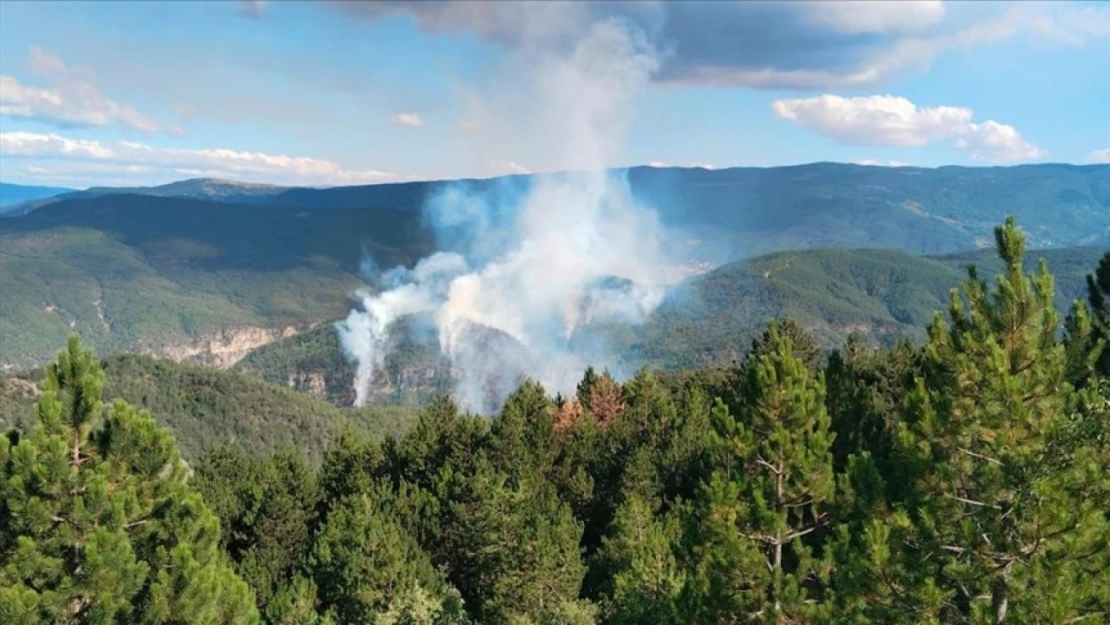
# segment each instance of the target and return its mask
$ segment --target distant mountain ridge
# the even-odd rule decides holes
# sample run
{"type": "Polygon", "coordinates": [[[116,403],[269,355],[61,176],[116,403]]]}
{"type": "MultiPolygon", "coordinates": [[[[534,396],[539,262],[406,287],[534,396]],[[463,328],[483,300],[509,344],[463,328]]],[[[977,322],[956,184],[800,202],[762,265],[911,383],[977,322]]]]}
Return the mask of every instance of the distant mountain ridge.
{"type": "Polygon", "coordinates": [[[75,191],[69,188],[44,186],[32,186],[0,182],[0,214],[13,207],[25,202],[40,200],[75,191]]]}
{"type": "Polygon", "coordinates": [[[10,217],[23,216],[35,210],[54,203],[77,199],[85,199],[110,195],[136,195],[156,197],[205,200],[233,204],[257,204],[281,193],[290,187],[261,183],[242,182],[211,178],[198,178],[178,181],[162,185],[143,187],[94,187],[83,190],[62,189],[59,193],[14,203],[5,216],[10,217]]]}
{"type": "MultiPolygon", "coordinates": [[[[794,166],[761,168],[740,167],[723,169],[640,167],[614,171],[626,174],[632,195],[658,212],[665,226],[701,239],[706,232],[727,231],[727,235],[706,240],[720,263],[736,259],[735,249],[749,256],[781,250],[817,247],[877,247],[925,253],[944,253],[990,246],[993,226],[1012,212],[1025,229],[1031,246],[1044,248],[1099,244],[1110,237],[1110,164],[1042,164],[999,167],[888,167],[834,163],[814,163],[794,166]]],[[[536,176],[514,175],[497,178],[411,182],[320,188],[261,185],[209,179],[187,180],[154,187],[96,188],[24,203],[6,216],[22,215],[57,202],[96,196],[127,194],[313,210],[336,208],[420,212],[430,198],[450,185],[476,194],[507,189],[524,193],[536,176]]],[[[507,223],[513,216],[510,210],[501,216],[507,223]]]]}

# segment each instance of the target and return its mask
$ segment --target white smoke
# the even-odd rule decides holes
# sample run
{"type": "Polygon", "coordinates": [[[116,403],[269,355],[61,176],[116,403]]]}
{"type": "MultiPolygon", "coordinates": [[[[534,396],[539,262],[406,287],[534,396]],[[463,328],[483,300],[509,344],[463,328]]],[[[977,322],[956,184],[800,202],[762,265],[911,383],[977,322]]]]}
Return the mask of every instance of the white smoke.
{"type": "MultiPolygon", "coordinates": [[[[450,187],[429,202],[425,213],[445,242],[463,250],[465,255],[441,252],[420,262],[411,270],[396,268],[382,278],[387,289],[377,295],[362,294],[362,310],[353,310],[339,329],[343,349],[357,362],[356,406],[365,402],[370,378],[382,365],[395,321],[409,314],[434,314],[441,352],[461,374],[453,393],[464,409],[494,410],[522,372],[544,384],[549,391],[571,392],[585,365],[615,366],[617,360],[601,345],[572,343],[575,331],[593,322],[640,324],[662,300],[665,285],[678,278],[662,247],[663,231],[654,213],[635,202],[623,177],[609,171],[636,97],[659,67],[659,57],[641,33],[615,20],[596,22],[575,45],[559,50],[517,51],[517,82],[508,109],[497,112],[501,132],[515,135],[514,145],[543,149],[547,167],[574,172],[537,176],[525,190],[487,185],[480,191],[460,186],[450,187]],[[475,330],[475,323],[511,336],[524,350],[506,349],[475,330]],[[612,275],[632,282],[628,288],[601,288],[599,281],[612,275]],[[491,377],[495,380],[493,398],[488,391],[491,377]]],[[[493,96],[486,108],[495,108],[502,100],[493,96]]]]}

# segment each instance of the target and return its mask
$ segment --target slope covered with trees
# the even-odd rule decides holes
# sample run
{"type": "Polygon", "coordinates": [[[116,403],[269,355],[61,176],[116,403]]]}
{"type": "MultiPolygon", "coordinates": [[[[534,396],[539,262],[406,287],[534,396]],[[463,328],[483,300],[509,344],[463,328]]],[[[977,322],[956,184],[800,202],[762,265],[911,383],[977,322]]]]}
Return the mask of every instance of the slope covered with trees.
{"type": "MultiPolygon", "coordinates": [[[[1097,325],[1105,314],[1080,300],[1065,320],[1057,310],[1055,280],[1046,263],[1027,271],[1024,235],[1011,220],[994,233],[1001,272],[991,281],[974,268],[928,325],[924,345],[869,346],[856,335],[827,357],[800,324],[776,319],[756,337],[744,359],[728,366],[658,374],[646,368],[624,383],[587,369],[573,397],[551,397],[535,382],[526,382],[489,418],[461,413],[446,397],[433,401],[406,433],[377,442],[347,431],[329,446],[317,470],[293,449],[265,457],[246,453],[234,444],[207,448],[189,484],[219,519],[220,534],[212,533],[236,577],[245,581],[258,614],[268,623],[548,624],[887,623],[1095,623],[1110,616],[1110,392],[1110,381],[1098,363],[1105,346],[1097,325]]],[[[48,525],[26,525],[19,560],[6,555],[2,592],[29,599],[42,594],[37,579],[20,568],[56,554],[48,525]]],[[[0,441],[6,492],[28,493],[19,445],[0,441]]],[[[12,505],[0,511],[0,523],[26,523],[33,509],[12,505]]],[[[39,415],[51,427],[55,374],[49,374],[39,415]]],[[[143,605],[142,591],[101,609],[129,610],[143,605]]],[[[64,465],[72,435],[50,444],[64,465]]],[[[1091,302],[1101,302],[1100,269],[1093,268],[1091,302]]],[[[150,622],[205,622],[184,612],[150,622]]],[[[208,601],[223,601],[229,592],[201,594],[208,601]]],[[[88,548],[62,565],[85,561],[88,548]]],[[[230,576],[223,589],[240,588],[230,576]]]]}
{"type": "MultiPolygon", "coordinates": [[[[320,189],[285,189],[196,179],[155,188],[97,189],[51,198],[25,216],[0,218],[0,367],[42,366],[72,330],[105,355],[125,351],[140,351],[176,358],[208,350],[210,341],[243,342],[244,337],[225,333],[246,329],[299,329],[343,315],[366,259],[380,268],[413,263],[438,247],[423,214],[429,199],[450,188],[511,198],[529,188],[530,176],[480,181],[442,181],[320,189]]],[[[725,169],[633,168],[626,172],[631,192],[657,212],[682,260],[719,264],[780,251],[819,248],[869,248],[935,255],[989,247],[992,226],[1008,211],[1016,213],[1036,249],[1107,245],[1110,234],[1110,165],[1043,165],[991,168],[891,168],[819,163],[794,167],[725,169]]],[[[514,214],[509,201],[488,216],[490,228],[510,227],[514,214]]],[[[246,337],[255,344],[273,339],[246,337]]]]}
{"type": "MultiPolygon", "coordinates": [[[[972,265],[989,274],[998,271],[1002,264],[987,251],[932,257],[918,257],[887,250],[810,250],[779,253],[729,264],[688,280],[673,289],[659,309],[642,326],[588,329],[577,340],[604,340],[629,361],[670,369],[726,363],[741,356],[770,319],[789,317],[807,330],[823,350],[839,346],[853,333],[889,345],[906,338],[920,343],[926,336],[925,328],[934,311],[946,305],[948,291],[972,265]]],[[[356,368],[344,357],[333,324],[322,324],[310,331],[260,347],[234,366],[234,370],[323,397],[336,405],[350,405],[355,395],[351,384],[356,368]]],[[[435,346],[408,340],[402,326],[393,333],[398,337],[372,387],[374,400],[380,403],[418,401],[446,389],[434,373],[447,367],[435,346]]],[[[1094,248],[1043,250],[1031,254],[1026,266],[1033,268],[1042,255],[1056,271],[1058,285],[1055,303],[1059,311],[1067,312],[1073,300],[1086,294],[1085,276],[1098,261],[1100,251],[1094,248]]]]}
{"type": "MultiPolygon", "coordinates": [[[[204,367],[132,355],[108,357],[101,362],[104,374],[104,396],[109,401],[120,399],[153,413],[161,424],[173,433],[186,460],[193,462],[207,446],[230,441],[249,452],[267,454],[286,447],[295,447],[313,463],[318,463],[324,450],[345,427],[356,427],[368,436],[379,437],[400,432],[416,417],[416,409],[410,406],[378,406],[359,409],[339,408],[308,395],[250,377],[204,367]]],[[[0,428],[16,427],[29,432],[33,403],[41,397],[41,370],[0,378],[0,428]]]]}

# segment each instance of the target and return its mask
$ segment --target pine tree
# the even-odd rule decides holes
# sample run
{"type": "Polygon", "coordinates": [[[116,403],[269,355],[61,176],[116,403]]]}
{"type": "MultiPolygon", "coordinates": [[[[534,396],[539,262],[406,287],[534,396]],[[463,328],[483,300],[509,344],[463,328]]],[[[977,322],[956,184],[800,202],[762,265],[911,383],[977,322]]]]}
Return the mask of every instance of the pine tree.
{"type": "Polygon", "coordinates": [[[240,448],[228,445],[209,450],[197,465],[193,483],[221,520],[222,548],[231,557],[237,572],[254,590],[260,612],[267,613],[267,604],[278,588],[292,581],[310,534],[315,528],[318,499],[316,476],[299,453],[289,449],[280,450],[268,459],[258,459],[247,456],[240,448]]]}
{"type": "Polygon", "coordinates": [[[745,367],[739,419],[734,417],[723,403],[718,401],[713,415],[722,454],[720,466],[706,486],[697,556],[700,568],[691,588],[694,608],[717,616],[714,621],[729,618],[774,623],[801,623],[820,618],[822,606],[814,601],[812,588],[827,576],[827,567],[812,555],[803,538],[827,526],[835,488],[830,448],[832,441],[825,405],[823,378],[814,376],[793,351],[793,340],[772,323],[760,352],[745,367]]]}
{"type": "Polygon", "coordinates": [[[1090,306],[1094,340],[1101,339],[1106,346],[1102,351],[1098,360],[1097,370],[1100,375],[1110,377],[1110,251],[1106,251],[1102,257],[1094,274],[1089,274],[1086,278],[1088,290],[1088,302],[1090,306]]]}
{"type": "Polygon", "coordinates": [[[446,504],[449,520],[445,531],[443,548],[451,568],[449,574],[478,621],[492,625],[541,621],[564,609],[577,598],[585,569],[578,550],[583,528],[575,521],[568,506],[557,498],[553,488],[531,471],[525,471],[513,478],[495,468],[493,463],[482,457],[478,461],[472,474],[454,474],[446,504]]]}
{"type": "MultiPolygon", "coordinates": [[[[326,523],[314,539],[306,564],[314,580],[322,611],[342,623],[378,623],[392,612],[403,611],[416,600],[434,612],[444,612],[446,585],[412,536],[390,515],[382,511],[365,495],[357,495],[346,499],[333,508],[326,523]]],[[[292,589],[307,596],[309,588],[292,589]]]]}
{"type": "Polygon", "coordinates": [[[1091,615],[1079,560],[1099,550],[1099,541],[1107,539],[1104,503],[1093,500],[1076,480],[1078,472],[1070,468],[1075,459],[1085,457],[1084,442],[1065,435],[1075,396],[1066,381],[1067,357],[1056,337],[1060,322],[1053,304],[1053,279],[1042,259],[1038,273],[1022,275],[1026,239],[1011,218],[995,230],[997,250],[1006,267],[992,292],[972,267],[961,291],[954,289],[950,309],[951,328],[938,317],[929,331],[926,372],[906,401],[906,423],[899,435],[905,473],[912,488],[905,512],[897,515],[890,526],[905,562],[930,563],[927,568],[902,566],[907,576],[902,583],[919,587],[935,583],[939,592],[921,611],[935,611],[940,620],[956,622],[1065,622],[1091,615]]]}
{"type": "Polygon", "coordinates": [[[0,623],[257,623],[259,619],[249,587],[231,571],[219,550],[220,535],[218,521],[186,481],[186,470],[170,433],[156,425],[150,414],[117,400],[102,425],[104,375],[94,355],[73,335],[55,363],[48,366],[41,399],[36,406],[38,421],[30,435],[13,444],[13,437],[0,438],[0,491],[6,512],[0,516],[0,534],[6,537],[0,557],[0,623]]]}
{"type": "Polygon", "coordinates": [[[611,615],[608,622],[614,625],[651,625],[681,622],[678,601],[685,583],[685,573],[680,567],[674,552],[674,545],[680,534],[677,516],[669,516],[661,522],[654,519],[652,508],[636,494],[632,494],[617,513],[611,535],[605,539],[599,558],[613,579],[611,595],[609,600],[611,615]]]}

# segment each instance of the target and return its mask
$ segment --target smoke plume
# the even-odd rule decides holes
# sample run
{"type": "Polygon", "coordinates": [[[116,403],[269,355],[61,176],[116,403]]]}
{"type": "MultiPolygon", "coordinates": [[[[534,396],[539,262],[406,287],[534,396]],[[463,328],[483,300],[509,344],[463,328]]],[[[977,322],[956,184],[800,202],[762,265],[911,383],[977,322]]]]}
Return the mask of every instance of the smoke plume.
{"type": "Polygon", "coordinates": [[[496,410],[521,373],[540,381],[551,392],[572,392],[586,364],[616,368],[619,360],[604,345],[592,340],[573,340],[580,329],[595,323],[639,324],[660,304],[666,285],[678,278],[663,246],[663,231],[654,212],[636,203],[623,176],[610,170],[636,95],[647,86],[661,59],[640,31],[613,19],[596,22],[573,45],[515,50],[510,81],[493,81],[490,96],[478,99],[486,115],[480,124],[485,144],[521,146],[543,155],[545,168],[564,172],[475,184],[452,183],[428,199],[424,214],[438,234],[440,251],[411,268],[396,268],[383,275],[379,293],[361,293],[361,306],[337,326],[345,353],[357,364],[356,406],[366,401],[371,376],[381,367],[398,320],[415,314],[433,319],[440,352],[461,375],[455,382],[454,397],[464,408],[481,412],[496,410]],[[496,135],[515,137],[511,144],[489,140],[496,135]],[[513,340],[492,340],[491,333],[513,340]]]}

